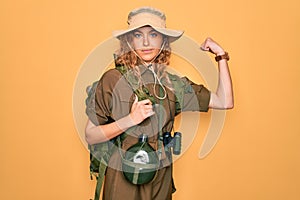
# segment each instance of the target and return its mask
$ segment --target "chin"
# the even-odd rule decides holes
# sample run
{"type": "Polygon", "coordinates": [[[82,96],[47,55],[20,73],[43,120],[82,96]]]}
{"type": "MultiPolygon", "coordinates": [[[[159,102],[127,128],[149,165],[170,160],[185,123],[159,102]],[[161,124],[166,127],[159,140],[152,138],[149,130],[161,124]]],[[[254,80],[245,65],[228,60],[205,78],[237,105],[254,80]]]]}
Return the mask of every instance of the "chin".
{"type": "Polygon", "coordinates": [[[150,62],[156,57],[154,56],[141,56],[142,59],[146,62],[150,62]]]}

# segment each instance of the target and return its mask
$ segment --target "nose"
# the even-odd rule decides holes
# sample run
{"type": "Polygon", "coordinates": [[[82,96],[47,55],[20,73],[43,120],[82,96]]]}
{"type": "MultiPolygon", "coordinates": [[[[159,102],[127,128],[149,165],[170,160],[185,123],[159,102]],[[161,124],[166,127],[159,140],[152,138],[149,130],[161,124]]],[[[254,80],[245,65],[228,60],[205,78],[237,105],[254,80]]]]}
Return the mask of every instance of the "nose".
{"type": "Polygon", "coordinates": [[[143,44],[144,46],[148,46],[149,44],[149,39],[147,35],[143,37],[143,44]]]}

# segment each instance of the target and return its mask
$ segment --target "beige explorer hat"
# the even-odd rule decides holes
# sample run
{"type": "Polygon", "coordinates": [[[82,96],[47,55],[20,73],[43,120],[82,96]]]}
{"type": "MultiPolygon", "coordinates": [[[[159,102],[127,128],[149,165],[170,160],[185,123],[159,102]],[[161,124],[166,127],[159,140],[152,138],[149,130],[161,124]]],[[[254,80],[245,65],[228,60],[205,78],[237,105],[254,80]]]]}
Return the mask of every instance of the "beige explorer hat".
{"type": "Polygon", "coordinates": [[[119,37],[136,29],[140,28],[144,26],[150,26],[154,29],[160,33],[169,37],[169,42],[173,42],[178,39],[182,36],[184,31],[178,30],[167,29],[166,26],[166,17],[164,13],[154,8],[148,7],[142,7],[132,11],[129,13],[127,22],[128,24],[128,29],[124,30],[118,30],[113,32],[113,36],[119,39],[119,37]]]}

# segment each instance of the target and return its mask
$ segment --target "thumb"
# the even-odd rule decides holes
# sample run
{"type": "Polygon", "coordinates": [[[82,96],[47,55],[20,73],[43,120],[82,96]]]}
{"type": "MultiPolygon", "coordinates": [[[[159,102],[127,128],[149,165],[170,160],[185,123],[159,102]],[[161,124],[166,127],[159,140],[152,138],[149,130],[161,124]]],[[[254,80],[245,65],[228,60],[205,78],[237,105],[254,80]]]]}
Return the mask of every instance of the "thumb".
{"type": "Polygon", "coordinates": [[[135,98],[134,103],[135,105],[138,101],[138,97],[135,93],[135,98]]]}
{"type": "Polygon", "coordinates": [[[138,98],[136,94],[135,95],[135,99],[132,105],[131,111],[132,110],[134,110],[138,101],[138,98]]]}

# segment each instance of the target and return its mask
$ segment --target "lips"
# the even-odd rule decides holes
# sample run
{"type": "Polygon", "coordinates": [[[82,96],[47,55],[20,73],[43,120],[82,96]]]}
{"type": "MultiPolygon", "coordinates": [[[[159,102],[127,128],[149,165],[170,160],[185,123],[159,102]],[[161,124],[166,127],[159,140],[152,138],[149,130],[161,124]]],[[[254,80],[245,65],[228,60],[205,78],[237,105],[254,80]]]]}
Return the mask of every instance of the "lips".
{"type": "Polygon", "coordinates": [[[154,49],[142,49],[141,52],[147,54],[152,53],[154,49]]]}
{"type": "Polygon", "coordinates": [[[156,48],[142,48],[136,51],[138,55],[139,55],[141,59],[147,62],[148,62],[155,58],[156,54],[158,53],[156,48]]]}

